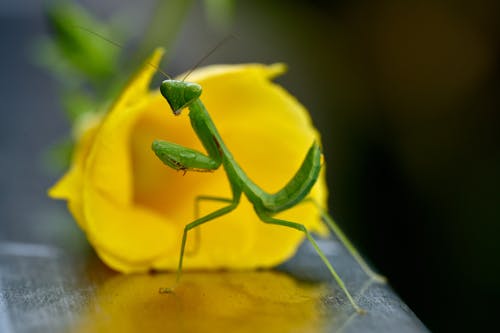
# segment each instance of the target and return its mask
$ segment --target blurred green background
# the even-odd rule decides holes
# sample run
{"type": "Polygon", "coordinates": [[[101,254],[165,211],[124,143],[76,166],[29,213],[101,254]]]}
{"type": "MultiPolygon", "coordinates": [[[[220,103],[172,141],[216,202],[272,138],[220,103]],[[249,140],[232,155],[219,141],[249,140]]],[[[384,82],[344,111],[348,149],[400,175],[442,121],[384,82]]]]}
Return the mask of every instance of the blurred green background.
{"type": "MultiPolygon", "coordinates": [[[[108,75],[123,79],[155,45],[169,46],[168,58],[163,67],[175,75],[187,70],[229,33],[238,36],[218,49],[205,63],[284,62],[290,67],[288,73],[277,80],[297,97],[309,110],[323,137],[330,190],[330,211],[362,251],[389,280],[394,289],[432,331],[480,331],[495,323],[495,312],[500,294],[500,114],[500,2],[492,0],[468,1],[298,1],[149,1],[88,0],[78,2],[101,21],[110,23],[115,29],[106,30],[107,36],[124,44],[123,52],[108,44],[110,55],[126,54],[108,75]]],[[[76,88],[77,73],[61,83],[39,64],[45,56],[37,46],[42,36],[50,36],[45,7],[37,0],[19,2],[2,0],[0,4],[0,33],[2,42],[0,92],[0,240],[49,243],[77,252],[87,247],[84,237],[71,220],[63,204],[48,199],[44,192],[60,175],[49,161],[47,150],[69,136],[70,118],[63,111],[62,95],[70,99],[76,88]]]]}

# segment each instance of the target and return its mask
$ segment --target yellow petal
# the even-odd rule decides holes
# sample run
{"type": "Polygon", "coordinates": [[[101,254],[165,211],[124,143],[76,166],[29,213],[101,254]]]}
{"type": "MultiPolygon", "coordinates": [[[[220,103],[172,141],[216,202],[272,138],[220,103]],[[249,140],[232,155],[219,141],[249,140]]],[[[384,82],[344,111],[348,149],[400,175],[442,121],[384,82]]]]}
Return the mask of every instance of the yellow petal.
{"type": "Polygon", "coordinates": [[[83,177],[85,162],[89,151],[93,143],[96,132],[98,127],[98,123],[94,123],[87,128],[87,130],[82,133],[76,146],[70,170],[48,191],[49,196],[55,199],[66,199],[68,203],[68,208],[81,228],[85,230],[86,226],[85,219],[83,215],[82,196],[83,177]]]}
{"type": "Polygon", "coordinates": [[[132,185],[133,177],[129,155],[128,146],[130,131],[142,109],[147,102],[149,93],[148,89],[151,79],[155,73],[164,49],[157,49],[146,63],[141,71],[132,79],[107,116],[104,120],[88,157],[88,165],[93,167],[86,170],[86,182],[91,183],[110,196],[119,203],[125,205],[130,203],[132,196],[132,185]]]}
{"type": "Polygon", "coordinates": [[[91,186],[86,187],[84,193],[84,207],[89,239],[103,260],[113,268],[125,272],[144,271],[150,268],[153,261],[163,254],[168,253],[173,244],[173,238],[177,236],[177,231],[161,217],[148,210],[133,206],[121,206],[91,186]]]}

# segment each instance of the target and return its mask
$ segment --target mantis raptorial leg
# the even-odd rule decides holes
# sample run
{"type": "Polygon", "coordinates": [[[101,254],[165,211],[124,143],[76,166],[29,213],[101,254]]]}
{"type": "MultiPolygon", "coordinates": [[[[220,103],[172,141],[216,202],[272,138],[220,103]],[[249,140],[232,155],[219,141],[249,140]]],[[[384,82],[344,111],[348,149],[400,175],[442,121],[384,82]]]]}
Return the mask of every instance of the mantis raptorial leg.
{"type": "MultiPolygon", "coordinates": [[[[301,223],[277,219],[272,216],[301,203],[308,194],[318,178],[321,167],[321,151],[318,143],[313,142],[306,155],[302,164],[296,173],[283,189],[273,194],[266,193],[248,177],[235,160],[221,137],[200,98],[202,91],[202,87],[195,83],[168,79],[161,84],[160,91],[169,104],[174,115],[179,115],[183,109],[188,108],[191,126],[208,154],[208,156],[198,151],[165,141],[155,140],[152,145],[153,150],[163,163],[176,170],[185,171],[209,171],[216,170],[222,165],[232,189],[233,199],[216,198],[217,201],[231,202],[229,205],[190,223],[185,227],[182,240],[177,275],[177,284],[180,279],[187,235],[190,230],[230,212],[238,206],[240,197],[243,193],[253,205],[256,213],[263,222],[288,227],[303,232],[311,243],[354,308],[359,313],[363,312],[345,286],[342,280],[306,228],[301,223]]],[[[379,277],[371,271],[352,245],[325,211],[321,209],[321,214],[326,221],[369,276],[373,279],[379,277]]],[[[170,292],[173,288],[163,288],[162,292],[170,292]]]]}

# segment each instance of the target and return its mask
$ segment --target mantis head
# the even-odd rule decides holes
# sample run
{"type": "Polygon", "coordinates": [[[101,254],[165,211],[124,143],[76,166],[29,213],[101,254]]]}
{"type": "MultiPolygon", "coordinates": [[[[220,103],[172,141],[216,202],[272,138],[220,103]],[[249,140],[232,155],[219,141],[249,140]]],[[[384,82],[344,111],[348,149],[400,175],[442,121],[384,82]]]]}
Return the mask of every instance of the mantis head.
{"type": "Polygon", "coordinates": [[[175,115],[179,115],[183,109],[189,106],[193,102],[198,99],[202,92],[202,88],[199,84],[195,83],[169,79],[162,82],[160,89],[161,93],[165,98],[169,104],[174,114],[175,115]]]}

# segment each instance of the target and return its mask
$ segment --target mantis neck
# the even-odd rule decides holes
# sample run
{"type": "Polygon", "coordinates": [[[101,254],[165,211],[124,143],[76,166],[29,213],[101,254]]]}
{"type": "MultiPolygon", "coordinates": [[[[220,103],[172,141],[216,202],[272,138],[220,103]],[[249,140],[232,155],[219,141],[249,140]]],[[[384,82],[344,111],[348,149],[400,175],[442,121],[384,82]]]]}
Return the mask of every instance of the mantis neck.
{"type": "Polygon", "coordinates": [[[210,157],[218,162],[222,162],[224,155],[229,153],[218,132],[211,118],[200,99],[196,99],[189,107],[189,115],[192,127],[210,157]]]}
{"type": "Polygon", "coordinates": [[[217,162],[222,163],[234,193],[241,193],[243,190],[248,196],[249,192],[265,195],[263,191],[249,179],[246,174],[234,159],[231,153],[223,141],[206,109],[201,101],[198,99],[189,106],[190,111],[189,115],[192,127],[206,150],[209,156],[217,162]]]}

